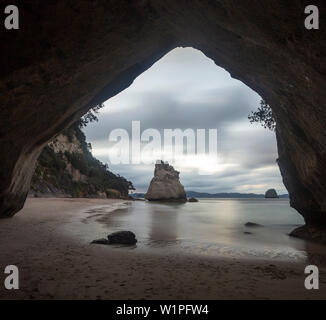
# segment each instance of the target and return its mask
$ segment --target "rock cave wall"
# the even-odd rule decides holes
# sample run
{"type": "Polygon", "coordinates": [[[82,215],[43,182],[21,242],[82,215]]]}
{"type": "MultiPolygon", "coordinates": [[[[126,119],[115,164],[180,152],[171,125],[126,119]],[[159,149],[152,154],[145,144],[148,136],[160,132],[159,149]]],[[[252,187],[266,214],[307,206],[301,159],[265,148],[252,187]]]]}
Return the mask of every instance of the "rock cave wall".
{"type": "MultiPolygon", "coordinates": [[[[325,97],[326,93],[326,57],[325,27],[318,30],[305,30],[304,25],[306,1],[261,0],[171,1],[140,0],[136,1],[37,0],[33,1],[10,1],[17,4],[20,11],[20,30],[6,30],[2,27],[0,35],[1,47],[0,90],[1,94],[0,133],[1,162],[0,171],[0,217],[10,217],[22,208],[27,195],[36,160],[43,146],[51,139],[87,111],[92,105],[110,98],[130,85],[134,79],[172,49],[178,46],[190,46],[200,50],[215,62],[258,93],[271,105],[277,122],[278,161],[285,185],[290,193],[291,205],[300,212],[308,223],[326,225],[326,167],[325,163],[326,143],[325,125],[326,121],[325,97]]],[[[314,1],[319,6],[321,18],[326,13],[323,1],[314,1]]]]}

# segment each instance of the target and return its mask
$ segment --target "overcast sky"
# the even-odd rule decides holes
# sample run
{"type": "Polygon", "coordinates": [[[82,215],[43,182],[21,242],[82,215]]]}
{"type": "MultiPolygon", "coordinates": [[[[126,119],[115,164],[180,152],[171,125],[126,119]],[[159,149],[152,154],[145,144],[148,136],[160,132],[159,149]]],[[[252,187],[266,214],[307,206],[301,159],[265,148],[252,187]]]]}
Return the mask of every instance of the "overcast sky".
{"type": "Polygon", "coordinates": [[[176,154],[174,165],[180,172],[181,181],[187,191],[220,192],[264,193],[268,188],[274,188],[280,193],[287,193],[283,185],[276,161],[277,154],[275,134],[257,124],[250,124],[247,117],[250,112],[258,107],[260,98],[256,93],[239,81],[231,78],[228,72],[217,66],[200,51],[190,48],[178,48],[173,50],[136,79],[130,87],[106,102],[98,117],[99,121],[88,125],[84,131],[93,148],[93,155],[109,166],[110,170],[123,176],[132,181],[138,192],[145,192],[153,175],[154,165],[139,164],[117,165],[110,163],[109,155],[114,151],[114,144],[108,138],[111,131],[118,128],[126,129],[131,136],[131,121],[140,120],[141,131],[150,128],[158,129],[163,135],[163,129],[217,129],[217,157],[203,154],[189,155],[176,154]],[[209,174],[202,174],[209,167],[209,174]]]}

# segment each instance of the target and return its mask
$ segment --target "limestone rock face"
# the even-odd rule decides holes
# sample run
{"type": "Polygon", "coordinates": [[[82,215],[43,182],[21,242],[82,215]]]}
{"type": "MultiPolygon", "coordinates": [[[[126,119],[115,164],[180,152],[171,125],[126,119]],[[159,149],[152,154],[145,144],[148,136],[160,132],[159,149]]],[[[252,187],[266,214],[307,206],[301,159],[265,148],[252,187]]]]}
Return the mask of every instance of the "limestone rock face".
{"type": "MultiPolygon", "coordinates": [[[[105,0],[89,1],[33,0],[19,4],[20,30],[0,32],[1,51],[0,68],[0,164],[0,217],[10,217],[22,208],[27,195],[36,160],[43,146],[57,134],[76,120],[93,105],[106,100],[128,87],[136,78],[169,51],[178,46],[189,46],[200,50],[232,75],[257,92],[271,106],[277,122],[276,132],[279,157],[278,162],[285,186],[289,192],[291,206],[300,212],[309,224],[326,225],[326,168],[325,164],[326,146],[325,124],[326,120],[326,28],[322,27],[318,30],[307,30],[304,26],[306,1],[263,0],[241,1],[232,0],[200,1],[109,1],[105,0]]],[[[326,16],[324,0],[315,0],[313,4],[319,7],[321,18],[326,16]]]]}
{"type": "Polygon", "coordinates": [[[152,201],[169,201],[186,202],[187,200],[186,194],[184,188],[179,180],[179,172],[175,170],[172,166],[166,163],[160,162],[155,165],[154,177],[151,181],[150,185],[146,194],[145,195],[145,199],[152,201]]]}
{"type": "Polygon", "coordinates": [[[270,189],[268,190],[267,190],[265,194],[265,198],[278,198],[278,195],[275,189],[270,189]]]}
{"type": "Polygon", "coordinates": [[[72,153],[83,153],[83,151],[81,145],[79,141],[74,134],[72,137],[72,141],[69,141],[69,140],[68,136],[63,134],[59,134],[55,139],[48,144],[49,146],[53,148],[54,152],[57,153],[61,152],[63,153],[67,152],[72,153]]]}

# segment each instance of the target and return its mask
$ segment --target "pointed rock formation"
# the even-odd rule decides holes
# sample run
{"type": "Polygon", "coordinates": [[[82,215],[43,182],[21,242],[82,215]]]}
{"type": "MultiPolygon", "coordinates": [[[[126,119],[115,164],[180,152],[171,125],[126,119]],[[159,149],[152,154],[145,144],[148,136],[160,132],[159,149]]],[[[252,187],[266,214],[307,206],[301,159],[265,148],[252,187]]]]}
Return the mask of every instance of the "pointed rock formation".
{"type": "Polygon", "coordinates": [[[165,201],[186,202],[187,200],[186,194],[183,186],[179,180],[179,172],[174,169],[171,165],[162,161],[158,161],[155,166],[154,177],[151,181],[150,185],[146,194],[145,195],[145,199],[152,201],[165,201]]]}

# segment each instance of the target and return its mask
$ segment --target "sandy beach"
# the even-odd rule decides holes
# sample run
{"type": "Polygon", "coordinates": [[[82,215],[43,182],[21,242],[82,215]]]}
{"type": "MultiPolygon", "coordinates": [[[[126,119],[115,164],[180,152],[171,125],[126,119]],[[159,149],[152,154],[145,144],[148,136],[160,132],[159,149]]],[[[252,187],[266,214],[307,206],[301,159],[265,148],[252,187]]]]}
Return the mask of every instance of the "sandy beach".
{"type": "Polygon", "coordinates": [[[50,199],[32,198],[27,200],[24,209],[13,218],[0,220],[0,275],[0,299],[7,299],[326,299],[326,269],[320,269],[320,290],[308,290],[304,288],[304,264],[297,262],[285,262],[213,257],[205,257],[187,254],[183,255],[172,253],[163,255],[146,253],[130,248],[113,248],[109,246],[91,245],[90,241],[102,235],[95,234],[91,237],[83,235],[83,228],[92,228],[92,224],[84,223],[89,219],[93,218],[97,208],[106,208],[106,214],[113,210],[128,205],[127,201],[99,199],[50,199]],[[20,272],[20,290],[5,290],[3,284],[5,276],[3,273],[4,267],[11,264],[17,265],[20,272]]]}

